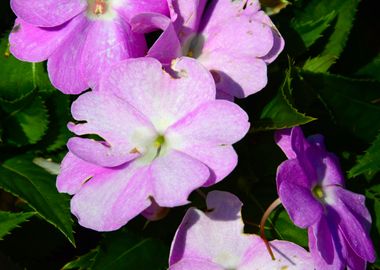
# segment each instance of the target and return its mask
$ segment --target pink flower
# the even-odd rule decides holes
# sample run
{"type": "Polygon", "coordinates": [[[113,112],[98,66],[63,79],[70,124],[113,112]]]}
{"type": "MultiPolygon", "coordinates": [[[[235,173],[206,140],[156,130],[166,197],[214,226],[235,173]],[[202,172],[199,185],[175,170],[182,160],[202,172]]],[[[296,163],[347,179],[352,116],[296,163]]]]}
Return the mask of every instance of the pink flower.
{"type": "Polygon", "coordinates": [[[71,138],[67,144],[70,151],[62,162],[62,169],[57,181],[58,191],[75,194],[71,202],[71,210],[78,218],[80,225],[100,231],[116,230],[150,206],[153,199],[160,207],[172,207],[187,204],[187,197],[195,188],[211,185],[221,180],[233,170],[237,162],[237,156],[231,145],[241,139],[249,129],[248,115],[234,103],[222,100],[215,100],[215,84],[209,72],[194,60],[189,58],[182,58],[172,63],[173,76],[165,72],[157,60],[150,58],[128,59],[116,65],[103,75],[97,88],[80,96],[72,105],[72,116],[80,122],[76,124],[69,124],[69,129],[78,135],[95,134],[104,139],[100,141],[79,137],[71,138]]]}
{"type": "Polygon", "coordinates": [[[244,234],[243,231],[244,225],[241,218],[241,212],[242,202],[234,195],[228,192],[216,191],[208,193],[207,200],[208,211],[205,213],[194,208],[189,209],[178,229],[172,244],[169,262],[170,266],[169,270],[222,270],[226,269],[247,270],[251,270],[255,269],[266,270],[284,269],[291,270],[310,270],[315,268],[311,258],[310,254],[300,247],[290,242],[274,240],[270,242],[275,257],[274,261],[269,254],[265,244],[259,236],[244,234]]]}
{"type": "Polygon", "coordinates": [[[69,94],[79,94],[90,87],[94,87],[97,83],[101,74],[111,65],[123,59],[144,56],[147,50],[146,42],[143,35],[132,32],[129,22],[132,17],[142,12],[156,12],[164,14],[168,14],[167,0],[151,0],[147,1],[135,0],[11,0],[11,6],[18,18],[15,23],[15,27],[10,36],[10,49],[13,55],[23,61],[36,62],[48,60],[48,72],[53,85],[64,93],[69,94]]]}
{"type": "Polygon", "coordinates": [[[144,33],[156,28],[164,30],[163,34],[149,50],[148,55],[155,57],[164,63],[169,63],[171,59],[183,55],[192,56],[210,70],[214,77],[219,97],[230,99],[234,97],[243,98],[259,91],[267,85],[267,65],[275,60],[284,47],[284,41],[267,15],[262,11],[258,0],[214,0],[205,8],[206,0],[171,0],[170,8],[171,20],[163,15],[149,13],[137,15],[131,22],[134,30],[144,33]]]}

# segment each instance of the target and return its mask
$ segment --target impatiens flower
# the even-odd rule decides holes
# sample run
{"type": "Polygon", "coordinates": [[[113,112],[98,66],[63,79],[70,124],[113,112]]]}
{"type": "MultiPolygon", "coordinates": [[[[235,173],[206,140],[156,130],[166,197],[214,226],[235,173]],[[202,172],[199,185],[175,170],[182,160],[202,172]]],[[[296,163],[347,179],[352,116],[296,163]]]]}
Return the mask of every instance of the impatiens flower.
{"type": "Polygon", "coordinates": [[[267,83],[267,65],[273,61],[283,49],[284,41],[267,15],[262,11],[258,0],[214,0],[205,8],[207,0],[170,0],[171,20],[161,14],[141,14],[132,19],[132,26],[135,31],[144,32],[150,31],[155,27],[165,31],[148,52],[149,55],[159,59],[164,63],[168,63],[173,58],[183,55],[194,57],[210,70],[214,77],[218,91],[218,96],[223,98],[230,99],[234,97],[242,98],[252,94],[264,88],[267,83]]]}
{"type": "Polygon", "coordinates": [[[269,243],[274,251],[275,259],[274,261],[269,254],[264,242],[258,235],[249,235],[243,233],[244,225],[241,218],[241,212],[242,202],[234,195],[228,192],[216,191],[208,193],[207,200],[207,205],[208,209],[206,213],[191,207],[187,212],[177,231],[172,244],[169,262],[170,270],[253,270],[257,269],[264,270],[312,270],[314,267],[310,254],[301,247],[290,242],[274,240],[269,243]]]}
{"type": "Polygon", "coordinates": [[[132,32],[129,22],[133,16],[143,12],[153,12],[165,14],[169,12],[166,0],[151,0],[147,1],[137,0],[11,0],[11,6],[17,17],[14,28],[10,36],[10,50],[14,56],[24,61],[37,62],[48,60],[48,71],[52,84],[58,89],[67,94],[78,94],[87,89],[96,85],[102,72],[111,65],[123,59],[144,56],[147,50],[146,42],[143,35],[132,32]]]}
{"type": "Polygon", "coordinates": [[[92,91],[83,94],[72,104],[72,115],[79,122],[69,124],[69,129],[78,135],[97,135],[101,140],[79,137],[71,138],[67,145],[70,151],[62,162],[61,172],[57,180],[58,191],[75,194],[71,202],[71,210],[78,218],[80,225],[100,231],[116,230],[150,206],[153,201],[162,207],[171,207],[187,204],[188,195],[194,190],[202,186],[209,186],[225,178],[236,166],[238,156],[231,145],[241,139],[249,129],[248,115],[234,103],[222,100],[215,100],[215,85],[211,75],[205,68],[191,58],[179,58],[173,63],[171,76],[165,72],[159,61],[151,58],[127,59],[115,65],[102,76],[98,87],[92,91]]]}
{"type": "Polygon", "coordinates": [[[278,131],[275,140],[289,159],[279,166],[277,173],[277,188],[281,200],[290,217],[297,226],[308,229],[310,251],[316,263],[318,270],[338,270],[343,269],[364,270],[367,261],[371,262],[375,260],[374,248],[369,235],[371,217],[365,205],[365,197],[349,191],[344,188],[344,179],[336,156],[325,149],[322,136],[316,135],[306,139],[299,127],[278,131]]]}

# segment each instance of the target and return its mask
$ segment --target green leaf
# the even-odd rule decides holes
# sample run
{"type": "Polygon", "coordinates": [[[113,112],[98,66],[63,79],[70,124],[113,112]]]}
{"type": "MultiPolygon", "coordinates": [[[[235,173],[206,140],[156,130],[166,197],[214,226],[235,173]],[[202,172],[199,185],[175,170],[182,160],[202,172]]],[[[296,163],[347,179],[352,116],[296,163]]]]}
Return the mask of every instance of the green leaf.
{"type": "Polygon", "coordinates": [[[41,63],[29,63],[18,60],[16,58],[9,54],[8,45],[8,40],[6,36],[0,40],[0,101],[14,102],[15,101],[21,99],[29,94],[38,86],[39,76],[44,73],[43,64],[41,63]]]}
{"type": "Polygon", "coordinates": [[[85,270],[90,269],[92,264],[94,263],[94,259],[98,253],[100,251],[97,249],[95,249],[82,256],[81,256],[75,260],[68,263],[63,266],[62,270],[69,270],[74,269],[85,270]]]}
{"type": "Polygon", "coordinates": [[[277,94],[264,108],[260,116],[260,119],[256,121],[253,121],[253,131],[273,130],[285,128],[289,128],[295,126],[301,125],[316,120],[315,118],[306,115],[301,113],[294,107],[290,101],[292,93],[291,82],[291,71],[290,69],[286,72],[286,76],[282,86],[277,94]]]}
{"type": "Polygon", "coordinates": [[[33,163],[31,156],[26,155],[22,156],[18,156],[7,160],[0,165],[0,187],[20,198],[30,205],[41,217],[58,228],[68,239],[75,246],[72,228],[73,221],[72,221],[69,209],[69,199],[66,195],[58,193],[55,186],[55,177],[51,175],[43,169],[33,163]]]}
{"type": "Polygon", "coordinates": [[[372,146],[367,149],[365,154],[364,155],[359,157],[357,163],[349,172],[349,176],[350,178],[355,177],[359,175],[364,174],[369,178],[372,178],[376,173],[380,171],[380,134],[379,134],[373,143],[372,146]]]}
{"type": "Polygon", "coordinates": [[[321,37],[323,32],[329,27],[332,21],[336,17],[336,13],[333,9],[333,11],[318,18],[304,22],[295,18],[291,23],[293,28],[300,36],[303,41],[306,48],[308,48],[312,45],[321,37]]]}
{"type": "Polygon", "coordinates": [[[371,77],[379,81],[380,81],[380,54],[378,54],[372,61],[365,66],[360,69],[356,74],[358,75],[362,75],[371,77]]]}
{"type": "Polygon", "coordinates": [[[3,239],[4,236],[10,233],[10,231],[14,229],[15,228],[19,227],[19,223],[20,224],[29,220],[28,219],[34,215],[35,213],[31,212],[21,213],[16,213],[0,211],[0,239],[3,239]]]}
{"type": "Polygon", "coordinates": [[[299,228],[300,227],[295,226],[293,222],[292,222],[284,208],[280,208],[271,215],[271,221],[274,227],[275,231],[277,231],[281,233],[280,237],[284,240],[290,241],[295,243],[304,247],[308,247],[308,239],[307,230],[299,228]]]}
{"type": "Polygon", "coordinates": [[[326,55],[322,56],[318,56],[313,58],[309,58],[305,63],[303,67],[304,70],[306,71],[315,72],[319,72],[328,70],[330,66],[334,64],[337,60],[337,57],[330,55],[326,55]]]}
{"type": "Polygon", "coordinates": [[[380,184],[379,184],[372,187],[366,191],[366,197],[369,199],[373,200],[374,204],[375,219],[373,221],[374,225],[376,226],[377,232],[380,236],[380,184]]]}
{"type": "Polygon", "coordinates": [[[167,247],[158,240],[155,240],[150,238],[144,239],[131,232],[122,230],[117,232],[107,233],[99,246],[95,249],[73,261],[66,264],[63,268],[63,270],[72,269],[81,269],[102,270],[106,269],[119,270],[131,269],[148,270],[160,270],[167,269],[167,260],[169,251],[167,247]]]}
{"type": "Polygon", "coordinates": [[[380,107],[376,103],[380,96],[380,83],[376,81],[352,79],[335,75],[310,73],[306,71],[301,74],[304,84],[318,94],[320,99],[330,112],[332,120],[338,125],[347,129],[359,138],[369,143],[375,139],[380,128],[380,123],[379,119],[380,111],[380,107]]]}

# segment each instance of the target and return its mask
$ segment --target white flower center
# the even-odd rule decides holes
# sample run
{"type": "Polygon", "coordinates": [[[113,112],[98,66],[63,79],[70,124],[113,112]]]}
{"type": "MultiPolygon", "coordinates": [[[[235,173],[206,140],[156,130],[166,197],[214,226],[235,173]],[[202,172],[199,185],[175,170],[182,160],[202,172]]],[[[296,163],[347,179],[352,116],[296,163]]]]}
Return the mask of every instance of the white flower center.
{"type": "Polygon", "coordinates": [[[115,0],[87,0],[88,5],[87,10],[87,17],[92,20],[109,20],[113,19],[116,15],[116,14],[113,8],[115,0]]]}

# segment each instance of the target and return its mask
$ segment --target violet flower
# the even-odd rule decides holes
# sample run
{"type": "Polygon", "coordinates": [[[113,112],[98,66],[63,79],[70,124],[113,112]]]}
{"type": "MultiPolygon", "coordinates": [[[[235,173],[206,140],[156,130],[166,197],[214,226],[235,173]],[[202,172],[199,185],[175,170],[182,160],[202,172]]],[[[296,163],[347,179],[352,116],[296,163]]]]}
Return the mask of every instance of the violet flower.
{"type": "Polygon", "coordinates": [[[233,97],[244,98],[264,88],[267,83],[267,65],[273,61],[283,49],[284,43],[282,38],[268,16],[262,11],[258,0],[212,0],[204,11],[206,0],[170,0],[171,20],[161,14],[141,14],[132,19],[131,23],[134,30],[142,33],[150,31],[154,28],[163,29],[163,33],[147,54],[167,64],[172,59],[181,55],[194,57],[210,70],[214,77],[218,92],[218,97],[229,99],[233,99],[233,97]]]}
{"type": "Polygon", "coordinates": [[[82,226],[101,231],[116,230],[150,206],[153,200],[161,207],[172,207],[187,204],[188,195],[194,190],[202,186],[209,186],[223,179],[233,170],[237,162],[237,155],[231,145],[241,139],[249,129],[248,116],[241,108],[231,102],[215,99],[215,85],[211,75],[205,68],[191,58],[181,58],[173,62],[174,78],[163,70],[159,61],[152,58],[137,58],[127,60],[115,65],[101,77],[98,87],[89,92],[83,94],[72,104],[72,115],[79,123],[69,123],[69,129],[78,135],[96,134],[104,140],[98,141],[87,138],[76,137],[69,140],[67,145],[70,151],[63,160],[60,174],[57,180],[57,187],[60,192],[75,194],[71,201],[71,210],[82,226]]]}
{"type": "Polygon", "coordinates": [[[111,65],[123,59],[144,56],[148,49],[143,35],[132,32],[129,22],[133,16],[142,12],[153,12],[168,14],[168,6],[166,0],[151,0],[147,1],[135,0],[11,0],[11,6],[17,17],[14,28],[9,38],[10,50],[14,56],[23,61],[38,62],[48,60],[48,71],[52,84],[58,89],[67,94],[79,94],[90,87],[94,87],[97,83],[101,74],[111,65]]]}
{"type": "Polygon", "coordinates": [[[325,149],[322,136],[316,135],[305,139],[300,127],[278,131],[275,136],[276,141],[288,158],[279,167],[277,173],[277,189],[281,200],[290,217],[297,226],[308,229],[310,251],[315,261],[318,270],[338,270],[347,268],[357,270],[364,269],[367,261],[371,262],[375,261],[375,252],[369,234],[371,222],[371,217],[365,205],[365,197],[349,191],[344,188],[344,179],[336,156],[325,149]]]}
{"type": "Polygon", "coordinates": [[[236,196],[228,192],[216,191],[211,191],[207,197],[207,206],[208,210],[204,213],[194,208],[189,209],[178,229],[172,244],[169,262],[170,270],[228,270],[232,269],[239,270],[251,270],[255,269],[266,270],[280,270],[284,269],[291,270],[312,270],[314,267],[310,254],[301,247],[290,242],[274,240],[269,243],[274,252],[275,260],[271,258],[264,242],[259,236],[244,234],[243,230],[244,226],[241,216],[241,211],[242,203],[236,196]]]}

